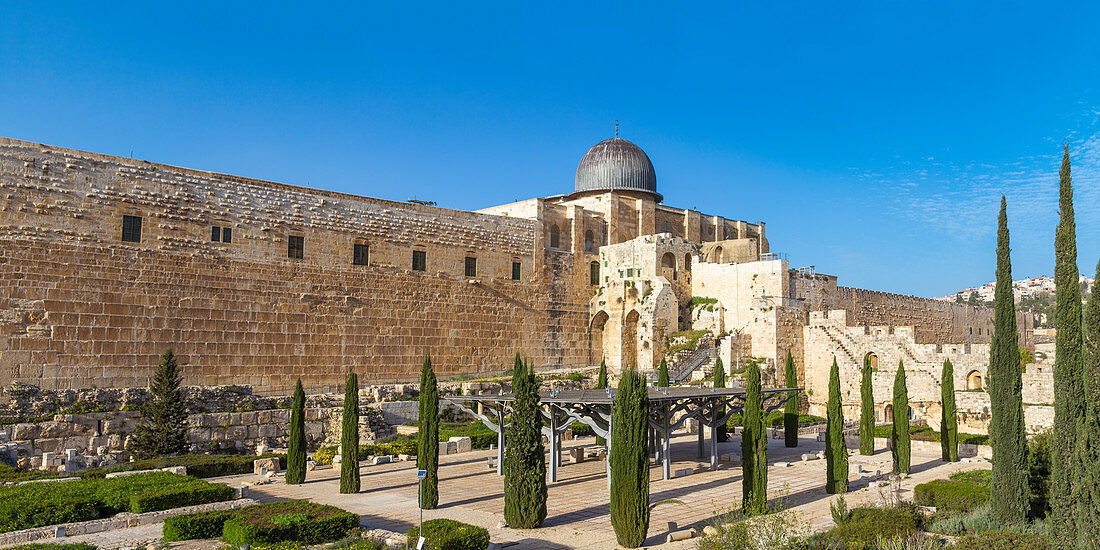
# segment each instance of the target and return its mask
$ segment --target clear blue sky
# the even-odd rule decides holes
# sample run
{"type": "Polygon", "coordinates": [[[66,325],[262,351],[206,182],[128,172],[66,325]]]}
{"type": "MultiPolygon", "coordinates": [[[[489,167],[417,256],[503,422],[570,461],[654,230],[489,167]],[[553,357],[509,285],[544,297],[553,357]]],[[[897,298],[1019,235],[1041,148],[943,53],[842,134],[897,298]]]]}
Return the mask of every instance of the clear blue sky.
{"type": "Polygon", "coordinates": [[[1100,7],[1083,3],[996,3],[962,6],[958,2],[776,3],[548,3],[529,9],[514,3],[382,3],[334,8],[323,3],[257,3],[243,7],[224,0],[171,9],[148,2],[125,5],[49,2],[8,4],[0,21],[0,135],[135,158],[399,200],[417,197],[462,210],[571,191],[576,163],[589,146],[611,135],[613,119],[622,120],[622,136],[640,144],[653,160],[667,204],[749,221],[766,221],[773,250],[787,253],[793,266],[812,265],[850,285],[933,297],[993,279],[995,217],[1001,192],[1008,195],[1015,278],[1053,273],[1053,234],[1057,219],[1057,175],[1061,144],[1068,140],[1074,156],[1081,269],[1091,276],[1100,254],[1100,7]]]}

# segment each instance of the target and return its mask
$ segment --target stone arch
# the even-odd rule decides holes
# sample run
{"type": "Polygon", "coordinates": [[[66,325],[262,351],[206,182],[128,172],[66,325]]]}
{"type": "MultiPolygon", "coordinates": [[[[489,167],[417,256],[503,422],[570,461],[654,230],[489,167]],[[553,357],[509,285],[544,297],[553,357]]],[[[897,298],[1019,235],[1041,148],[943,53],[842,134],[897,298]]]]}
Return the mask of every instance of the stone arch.
{"type": "Polygon", "coordinates": [[[723,257],[723,250],[721,246],[714,247],[713,255],[714,261],[716,263],[722,263],[723,257]]]}
{"type": "Polygon", "coordinates": [[[868,352],[865,356],[865,360],[869,359],[872,370],[877,371],[878,369],[878,356],[873,352],[868,352]]]}
{"type": "Polygon", "coordinates": [[[640,315],[636,310],[631,310],[625,317],[623,325],[621,347],[621,368],[634,368],[637,364],[637,336],[638,322],[640,315]]]}
{"type": "Polygon", "coordinates": [[[662,256],[661,265],[662,268],[666,268],[675,269],[676,263],[675,256],[671,252],[667,252],[662,256]]]}
{"type": "Polygon", "coordinates": [[[983,379],[981,374],[978,370],[974,370],[967,374],[966,385],[966,390],[975,390],[983,388],[983,379]]]}
{"type": "Polygon", "coordinates": [[[604,358],[603,341],[604,328],[609,317],[606,312],[600,311],[594,316],[590,325],[589,340],[589,350],[588,361],[590,365],[597,364],[604,358]]]}
{"type": "Polygon", "coordinates": [[[585,251],[591,252],[595,250],[594,234],[592,230],[587,230],[585,233],[585,251]]]}
{"type": "Polygon", "coordinates": [[[883,421],[886,423],[893,423],[893,408],[892,404],[887,404],[884,408],[883,417],[883,421]]]}
{"type": "Polygon", "coordinates": [[[590,285],[598,285],[600,282],[600,266],[598,261],[591,261],[590,264],[590,285]]]}
{"type": "Polygon", "coordinates": [[[550,248],[559,248],[560,244],[560,230],[557,224],[553,224],[550,229],[550,248]]]}

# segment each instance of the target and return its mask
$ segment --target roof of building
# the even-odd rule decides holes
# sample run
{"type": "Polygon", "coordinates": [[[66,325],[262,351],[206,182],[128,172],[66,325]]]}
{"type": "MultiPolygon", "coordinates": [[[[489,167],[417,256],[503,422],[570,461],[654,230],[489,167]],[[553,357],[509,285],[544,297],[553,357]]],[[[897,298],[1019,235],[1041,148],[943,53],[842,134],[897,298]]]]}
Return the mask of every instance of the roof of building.
{"type": "Polygon", "coordinates": [[[655,170],[649,158],[643,150],[635,144],[625,139],[616,137],[599,142],[588,150],[582,158],[577,169],[575,181],[575,192],[592,191],[622,190],[647,192],[654,195],[659,203],[663,198],[657,191],[655,170]]]}

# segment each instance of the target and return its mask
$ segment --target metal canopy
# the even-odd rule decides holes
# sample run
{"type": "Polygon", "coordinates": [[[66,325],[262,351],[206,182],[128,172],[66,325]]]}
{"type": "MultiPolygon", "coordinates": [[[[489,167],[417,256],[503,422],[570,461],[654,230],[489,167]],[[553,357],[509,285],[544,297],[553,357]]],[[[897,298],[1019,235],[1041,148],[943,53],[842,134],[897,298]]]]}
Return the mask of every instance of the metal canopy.
{"type": "MultiPolygon", "coordinates": [[[[690,418],[709,428],[711,443],[710,465],[715,470],[718,466],[718,427],[724,425],[732,415],[741,413],[747,392],[744,388],[715,388],[678,386],[666,388],[648,387],[649,412],[649,453],[661,463],[663,479],[671,478],[670,434],[690,418]]],[[[541,430],[550,443],[550,482],[556,482],[558,469],[562,461],[561,435],[575,421],[590,426],[596,434],[611,443],[612,407],[615,389],[604,389],[568,390],[540,392],[540,410],[546,423],[541,430]]],[[[497,472],[502,475],[503,471],[505,415],[512,410],[513,394],[450,396],[442,399],[480,420],[498,436],[497,472]],[[476,410],[466,405],[477,403],[476,410]]],[[[765,414],[780,408],[791,398],[802,392],[802,388],[765,388],[761,390],[765,414]]],[[[704,431],[700,428],[698,432],[698,457],[704,457],[704,431]]],[[[610,470],[608,461],[608,484],[610,487],[610,470]]]]}

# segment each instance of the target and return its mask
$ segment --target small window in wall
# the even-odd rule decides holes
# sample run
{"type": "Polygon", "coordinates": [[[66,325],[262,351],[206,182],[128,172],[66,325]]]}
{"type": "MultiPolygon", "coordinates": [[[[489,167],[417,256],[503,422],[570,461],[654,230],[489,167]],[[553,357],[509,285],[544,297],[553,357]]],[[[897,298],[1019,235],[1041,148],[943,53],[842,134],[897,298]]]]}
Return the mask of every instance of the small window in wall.
{"type": "Polygon", "coordinates": [[[477,277],[477,257],[465,257],[465,277],[477,277]]]}
{"type": "Polygon", "coordinates": [[[521,276],[521,262],[512,262],[512,280],[516,280],[516,281],[520,280],[521,276]]]}
{"type": "Polygon", "coordinates": [[[212,226],[211,237],[211,242],[218,242],[231,243],[232,237],[232,228],[216,226],[212,226]]]}
{"type": "Polygon", "coordinates": [[[600,267],[599,262],[594,261],[590,263],[590,285],[599,285],[600,267]]]}
{"type": "Polygon", "coordinates": [[[304,258],[304,237],[292,235],[288,237],[288,258],[295,259],[300,259],[304,258]]]}
{"type": "Polygon", "coordinates": [[[134,242],[136,243],[141,241],[141,234],[142,218],[139,216],[123,215],[122,224],[122,233],[121,238],[123,242],[134,242]]]}
{"type": "Polygon", "coordinates": [[[556,224],[551,226],[550,233],[550,248],[560,248],[560,229],[556,224]]]}
{"type": "Polygon", "coordinates": [[[412,257],[412,269],[415,271],[426,271],[426,251],[414,250],[412,257]]]}
{"type": "Polygon", "coordinates": [[[369,244],[354,244],[353,249],[353,265],[360,265],[364,266],[369,265],[369,244]]]}
{"type": "Polygon", "coordinates": [[[595,250],[594,235],[593,231],[589,230],[585,232],[585,250],[590,252],[595,250]]]}

